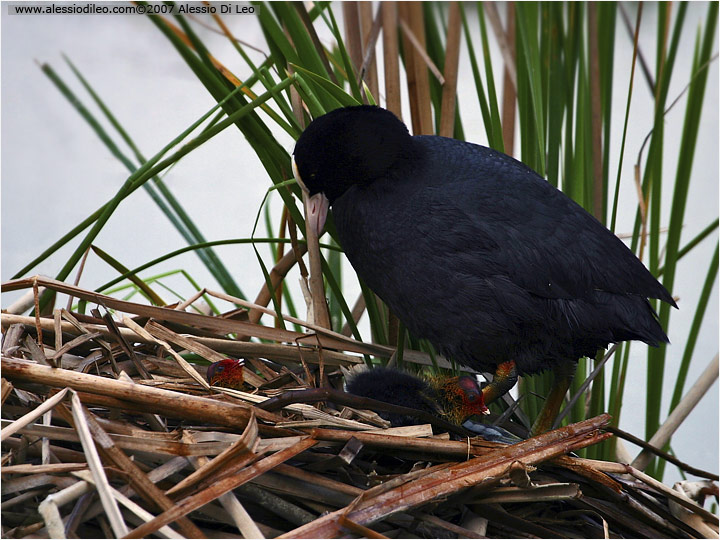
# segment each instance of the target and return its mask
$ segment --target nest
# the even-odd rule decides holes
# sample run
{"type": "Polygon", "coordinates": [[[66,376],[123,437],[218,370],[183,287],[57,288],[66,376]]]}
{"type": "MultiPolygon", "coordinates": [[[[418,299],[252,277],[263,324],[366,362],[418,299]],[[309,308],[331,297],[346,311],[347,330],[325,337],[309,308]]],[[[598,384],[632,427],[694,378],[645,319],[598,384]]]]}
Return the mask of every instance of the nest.
{"type": "Polygon", "coordinates": [[[475,438],[456,440],[426,424],[392,429],[371,410],[293,403],[274,413],[257,405],[285,391],[341,381],[341,368],[363,363],[360,354],[387,355],[390,350],[307,325],[309,334],[270,328],[251,322],[261,306],[251,305],[250,319],[236,312],[219,317],[126,302],[42,277],[5,283],[3,291],[43,286],[114,311],[88,316],[57,309],[54,317],[26,317],[3,313],[2,382],[2,500],[3,538],[121,537],[218,538],[306,537],[433,538],[535,537],[676,538],[717,537],[718,518],[685,495],[624,464],[581,459],[570,453],[608,439],[606,414],[508,446],[475,438]],[[212,363],[230,356],[246,358],[246,391],[208,386],[202,365],[188,363],[179,353],[192,353],[212,363]]]}

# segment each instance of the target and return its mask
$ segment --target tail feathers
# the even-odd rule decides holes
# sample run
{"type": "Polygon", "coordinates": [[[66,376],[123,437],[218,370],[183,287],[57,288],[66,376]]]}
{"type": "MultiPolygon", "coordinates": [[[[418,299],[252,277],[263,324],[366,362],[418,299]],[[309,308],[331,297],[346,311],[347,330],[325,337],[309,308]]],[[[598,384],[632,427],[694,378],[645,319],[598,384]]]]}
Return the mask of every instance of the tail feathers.
{"type": "Polygon", "coordinates": [[[626,295],[622,296],[616,295],[613,301],[615,323],[612,328],[613,341],[622,341],[637,340],[642,341],[651,346],[656,347],[663,343],[669,343],[669,340],[658,320],[658,316],[646,298],[635,295],[626,295]]]}

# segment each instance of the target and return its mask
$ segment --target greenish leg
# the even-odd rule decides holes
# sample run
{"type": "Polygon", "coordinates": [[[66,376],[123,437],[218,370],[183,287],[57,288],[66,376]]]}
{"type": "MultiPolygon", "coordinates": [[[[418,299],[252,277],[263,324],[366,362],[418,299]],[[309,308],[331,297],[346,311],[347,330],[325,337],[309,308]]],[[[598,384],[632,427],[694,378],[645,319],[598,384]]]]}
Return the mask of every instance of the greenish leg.
{"type": "Polygon", "coordinates": [[[482,392],[485,405],[494,401],[506,393],[515,386],[518,377],[514,361],[507,361],[497,366],[492,382],[482,388],[482,392]]]}
{"type": "Polygon", "coordinates": [[[554,373],[555,379],[551,391],[546,400],[544,405],[532,427],[530,435],[533,436],[543,433],[549,430],[558,414],[561,406],[574,376],[576,368],[576,363],[561,365],[555,368],[554,373]]]}

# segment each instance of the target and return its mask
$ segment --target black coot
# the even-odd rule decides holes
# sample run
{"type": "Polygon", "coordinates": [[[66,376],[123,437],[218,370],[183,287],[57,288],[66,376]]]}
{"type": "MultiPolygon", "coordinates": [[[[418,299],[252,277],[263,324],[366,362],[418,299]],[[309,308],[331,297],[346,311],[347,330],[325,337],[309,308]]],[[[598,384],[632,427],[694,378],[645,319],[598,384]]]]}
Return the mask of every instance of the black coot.
{"type": "Polygon", "coordinates": [[[337,109],[312,121],[298,140],[294,152],[295,176],[311,197],[307,225],[322,232],[327,211],[331,205],[338,237],[347,256],[360,277],[390,308],[416,337],[427,338],[442,354],[474,369],[499,372],[493,383],[482,390],[487,403],[509,389],[519,374],[532,374],[552,367],[569,373],[581,356],[591,356],[614,341],[639,340],[654,346],[668,341],[647,298],[657,298],[676,306],[670,294],[623,243],[590,214],[524,164],[504,154],[485,147],[438,136],[410,136],[405,125],[390,112],[378,107],[361,106],[337,109]]]}

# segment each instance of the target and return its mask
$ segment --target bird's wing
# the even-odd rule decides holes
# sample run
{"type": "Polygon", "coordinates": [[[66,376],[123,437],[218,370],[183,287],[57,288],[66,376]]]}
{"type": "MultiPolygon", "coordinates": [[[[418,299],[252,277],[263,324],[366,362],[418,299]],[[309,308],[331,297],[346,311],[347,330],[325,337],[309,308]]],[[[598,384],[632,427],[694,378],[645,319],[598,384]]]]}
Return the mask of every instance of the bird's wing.
{"type": "Polygon", "coordinates": [[[619,294],[638,294],[673,302],[669,295],[624,243],[573,201],[538,176],[517,179],[465,179],[419,189],[413,198],[417,207],[424,207],[428,218],[420,228],[426,228],[428,223],[440,226],[437,242],[441,251],[449,254],[448,263],[463,272],[471,273],[473,268],[487,275],[503,275],[533,294],[549,298],[583,298],[596,289],[619,294]]]}

